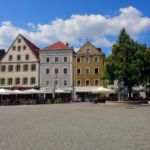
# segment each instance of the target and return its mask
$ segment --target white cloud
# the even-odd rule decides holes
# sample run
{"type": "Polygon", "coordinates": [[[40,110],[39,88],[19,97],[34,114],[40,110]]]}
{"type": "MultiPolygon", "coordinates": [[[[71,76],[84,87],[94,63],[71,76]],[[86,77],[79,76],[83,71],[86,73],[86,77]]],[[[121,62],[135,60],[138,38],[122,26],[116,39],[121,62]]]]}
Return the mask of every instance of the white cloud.
{"type": "Polygon", "coordinates": [[[0,48],[8,48],[13,40],[14,40],[18,33],[22,33],[23,35],[27,37],[36,44],[44,46],[51,44],[56,41],[60,40],[64,42],[68,42],[75,47],[80,47],[85,41],[89,40],[93,44],[98,47],[111,47],[114,41],[110,40],[109,36],[117,36],[121,28],[125,27],[130,34],[135,37],[138,37],[139,34],[145,31],[150,30],[150,18],[143,16],[141,12],[135,8],[130,6],[130,7],[125,8],[121,8],[118,15],[113,17],[105,15],[106,16],[90,14],[92,15],[73,15],[69,18],[65,20],[59,18],[52,21],[51,23],[47,24],[34,24],[30,21],[28,24],[33,30],[29,30],[21,28],[14,26],[12,22],[8,21],[9,22],[2,22],[0,26],[0,48]]]}

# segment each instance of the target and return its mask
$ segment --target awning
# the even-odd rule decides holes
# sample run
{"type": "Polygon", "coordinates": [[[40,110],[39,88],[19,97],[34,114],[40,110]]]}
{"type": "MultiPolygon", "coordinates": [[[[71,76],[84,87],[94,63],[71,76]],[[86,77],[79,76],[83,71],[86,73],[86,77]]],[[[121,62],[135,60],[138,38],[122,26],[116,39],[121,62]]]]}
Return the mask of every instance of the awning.
{"type": "Polygon", "coordinates": [[[79,87],[75,87],[75,91],[78,92],[91,92],[95,89],[99,87],[97,86],[77,86],[79,87]]]}
{"type": "Polygon", "coordinates": [[[91,92],[96,93],[114,93],[116,91],[108,89],[103,87],[99,87],[95,89],[91,92]]]}

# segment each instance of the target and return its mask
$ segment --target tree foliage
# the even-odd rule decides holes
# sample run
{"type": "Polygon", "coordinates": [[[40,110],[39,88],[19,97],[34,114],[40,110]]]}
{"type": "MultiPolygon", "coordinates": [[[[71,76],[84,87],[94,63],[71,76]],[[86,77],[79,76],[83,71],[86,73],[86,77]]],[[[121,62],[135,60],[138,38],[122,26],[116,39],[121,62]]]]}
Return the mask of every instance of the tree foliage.
{"type": "Polygon", "coordinates": [[[120,31],[120,33],[118,39],[114,44],[112,50],[112,54],[108,57],[105,69],[105,78],[109,80],[110,81],[117,80],[124,81],[125,85],[127,86],[129,90],[129,94],[131,94],[132,88],[135,85],[146,84],[144,83],[150,82],[150,50],[147,49],[145,44],[141,44],[136,41],[135,41],[129,36],[124,28],[120,31]]]}

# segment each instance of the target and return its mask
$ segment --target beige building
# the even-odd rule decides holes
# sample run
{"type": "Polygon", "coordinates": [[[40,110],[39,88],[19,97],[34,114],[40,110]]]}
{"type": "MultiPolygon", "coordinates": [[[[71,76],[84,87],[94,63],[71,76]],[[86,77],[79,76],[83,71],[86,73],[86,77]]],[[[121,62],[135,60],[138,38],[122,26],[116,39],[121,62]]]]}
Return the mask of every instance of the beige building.
{"type": "Polygon", "coordinates": [[[23,36],[20,34],[19,34],[8,50],[4,56],[0,61],[0,88],[6,88],[17,89],[24,88],[22,89],[30,88],[39,87],[39,56],[38,54],[39,48],[23,36]]]}

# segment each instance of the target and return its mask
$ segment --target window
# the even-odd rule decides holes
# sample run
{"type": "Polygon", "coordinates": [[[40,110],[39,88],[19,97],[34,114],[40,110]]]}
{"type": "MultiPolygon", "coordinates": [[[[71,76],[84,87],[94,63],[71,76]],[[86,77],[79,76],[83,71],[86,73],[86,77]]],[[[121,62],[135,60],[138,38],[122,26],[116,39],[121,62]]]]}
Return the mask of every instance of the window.
{"type": "Polygon", "coordinates": [[[85,85],[88,86],[90,86],[90,80],[86,80],[86,81],[85,85]]]}
{"type": "Polygon", "coordinates": [[[26,46],[24,44],[23,49],[24,50],[26,50],[26,46]]]}
{"type": "Polygon", "coordinates": [[[79,80],[77,80],[77,86],[81,86],[81,81],[79,80]]]}
{"type": "Polygon", "coordinates": [[[12,72],[13,71],[13,67],[14,66],[10,65],[8,67],[8,72],[12,72]]]}
{"type": "Polygon", "coordinates": [[[6,66],[2,65],[4,66],[1,66],[1,72],[5,72],[6,70],[6,66]]]}
{"type": "Polygon", "coordinates": [[[21,69],[20,65],[16,65],[16,72],[19,72],[21,69]]]}
{"type": "Polygon", "coordinates": [[[18,43],[21,43],[21,39],[18,39],[18,43]]]}
{"type": "Polygon", "coordinates": [[[58,74],[59,70],[58,72],[58,68],[55,68],[55,74],[58,74]]]}
{"type": "Polygon", "coordinates": [[[26,78],[23,78],[23,82],[22,80],[23,84],[28,84],[28,78],[24,77],[26,78]]]}
{"type": "Polygon", "coordinates": [[[9,55],[9,61],[12,61],[13,57],[12,55],[9,55]]]}
{"type": "Polygon", "coordinates": [[[64,86],[67,86],[67,80],[64,80],[64,86]]]}
{"type": "Polygon", "coordinates": [[[58,57],[55,57],[55,62],[58,62],[58,57]]]}
{"type": "Polygon", "coordinates": [[[76,73],[78,75],[82,74],[81,73],[81,69],[77,68],[76,73]]]}
{"type": "Polygon", "coordinates": [[[90,57],[89,56],[85,56],[85,63],[89,63],[90,61],[90,57]]]}
{"type": "Polygon", "coordinates": [[[12,78],[8,78],[8,85],[12,85],[13,79],[12,78]]]}
{"type": "Polygon", "coordinates": [[[67,62],[67,57],[64,57],[64,62],[67,62]]]}
{"type": "Polygon", "coordinates": [[[99,80],[97,78],[95,81],[94,79],[94,84],[95,86],[99,86],[99,80]]]}
{"type": "Polygon", "coordinates": [[[16,78],[15,80],[15,84],[20,84],[20,78],[16,78]]]}
{"type": "Polygon", "coordinates": [[[1,85],[5,85],[5,78],[2,78],[1,81],[1,85]]]}
{"type": "Polygon", "coordinates": [[[36,71],[36,66],[37,65],[33,64],[31,66],[31,71],[36,71]]]}
{"type": "Polygon", "coordinates": [[[99,68],[95,68],[94,70],[95,74],[98,74],[99,72],[99,68]]]}
{"type": "Polygon", "coordinates": [[[48,57],[46,57],[46,62],[50,62],[50,58],[48,57]]]}
{"type": "Polygon", "coordinates": [[[99,57],[98,56],[94,56],[94,63],[98,63],[99,61],[99,57]]]}
{"type": "Polygon", "coordinates": [[[55,80],[55,86],[58,86],[59,83],[58,80],[55,80]]]}
{"type": "Polygon", "coordinates": [[[87,76],[88,75],[90,74],[90,68],[85,68],[85,72],[87,76]]]}
{"type": "Polygon", "coordinates": [[[89,54],[90,53],[90,49],[86,49],[86,53],[89,54]]]}
{"type": "Polygon", "coordinates": [[[79,57],[77,57],[76,60],[77,63],[80,63],[81,62],[81,58],[79,57]]]}
{"type": "Polygon", "coordinates": [[[50,72],[49,68],[46,68],[46,74],[49,74],[50,72]]]}
{"type": "Polygon", "coordinates": [[[14,46],[12,47],[13,51],[16,50],[16,46],[14,46]]]}
{"type": "Polygon", "coordinates": [[[64,68],[63,71],[64,74],[67,74],[67,70],[68,72],[67,68],[64,68]]]}
{"type": "Polygon", "coordinates": [[[49,80],[46,80],[46,86],[49,86],[49,80]]]}
{"type": "Polygon", "coordinates": [[[17,60],[20,61],[21,59],[21,55],[17,55],[17,60]]]}
{"type": "Polygon", "coordinates": [[[30,81],[31,85],[35,84],[36,81],[34,77],[32,77],[30,81]]]}
{"type": "Polygon", "coordinates": [[[29,54],[25,55],[25,60],[29,60],[29,55],[27,55],[29,54]]]}
{"type": "Polygon", "coordinates": [[[23,71],[28,71],[28,65],[24,65],[23,67],[23,71]]]}
{"type": "Polygon", "coordinates": [[[21,49],[21,46],[18,46],[18,51],[22,50],[21,49]]]}

